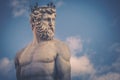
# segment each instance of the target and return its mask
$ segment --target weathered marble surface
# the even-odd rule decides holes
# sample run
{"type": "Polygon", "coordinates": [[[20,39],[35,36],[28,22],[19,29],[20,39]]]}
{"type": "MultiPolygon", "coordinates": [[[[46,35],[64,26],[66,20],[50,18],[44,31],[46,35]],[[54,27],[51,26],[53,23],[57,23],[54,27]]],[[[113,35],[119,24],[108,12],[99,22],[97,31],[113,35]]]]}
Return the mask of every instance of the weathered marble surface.
{"type": "Polygon", "coordinates": [[[30,44],[25,48],[17,54],[15,61],[16,69],[18,73],[17,74],[17,78],[23,78],[19,80],[29,80],[33,79],[38,80],[36,79],[41,80],[56,80],[55,77],[59,78],[59,80],[70,80],[70,52],[68,48],[65,43],[62,42],[58,40],[53,40],[49,41],[44,41],[36,45],[30,44]]]}
{"type": "Polygon", "coordinates": [[[15,62],[16,74],[17,80],[71,80],[71,74],[70,57],[70,51],[67,45],[61,41],[54,39],[55,28],[55,24],[56,12],[55,8],[47,7],[40,7],[33,10],[33,11],[30,16],[31,20],[30,20],[31,22],[33,34],[34,37],[32,42],[20,51],[17,54],[15,58],[15,62]]]}

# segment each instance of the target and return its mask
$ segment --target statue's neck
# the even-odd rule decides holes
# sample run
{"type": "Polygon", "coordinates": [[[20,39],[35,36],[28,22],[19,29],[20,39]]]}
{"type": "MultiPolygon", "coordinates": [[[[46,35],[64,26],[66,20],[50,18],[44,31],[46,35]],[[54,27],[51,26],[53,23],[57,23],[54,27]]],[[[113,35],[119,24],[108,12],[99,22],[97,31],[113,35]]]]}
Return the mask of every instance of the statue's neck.
{"type": "Polygon", "coordinates": [[[47,43],[52,41],[54,40],[42,40],[34,36],[33,42],[32,43],[33,45],[37,45],[45,42],[46,43],[47,41],[47,43]]]}
{"type": "Polygon", "coordinates": [[[34,28],[33,30],[33,44],[35,44],[35,45],[40,43],[41,41],[37,36],[35,33],[36,32],[34,28]]]}

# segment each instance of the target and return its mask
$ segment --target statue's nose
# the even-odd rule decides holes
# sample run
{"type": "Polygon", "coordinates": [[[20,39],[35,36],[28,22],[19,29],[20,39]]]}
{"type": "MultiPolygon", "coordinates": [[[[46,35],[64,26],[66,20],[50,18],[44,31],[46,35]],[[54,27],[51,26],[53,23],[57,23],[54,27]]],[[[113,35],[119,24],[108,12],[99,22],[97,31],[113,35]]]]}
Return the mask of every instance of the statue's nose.
{"type": "Polygon", "coordinates": [[[52,25],[52,19],[50,19],[49,24],[50,28],[52,25]]]}

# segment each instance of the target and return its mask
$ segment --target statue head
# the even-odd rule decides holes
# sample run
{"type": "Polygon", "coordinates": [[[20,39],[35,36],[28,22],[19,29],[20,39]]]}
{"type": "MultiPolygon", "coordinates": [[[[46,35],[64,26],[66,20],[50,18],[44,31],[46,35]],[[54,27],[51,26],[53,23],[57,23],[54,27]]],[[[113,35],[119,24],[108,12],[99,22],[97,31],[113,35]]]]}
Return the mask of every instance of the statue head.
{"type": "Polygon", "coordinates": [[[32,29],[37,37],[38,38],[41,40],[52,40],[54,37],[55,29],[55,25],[56,11],[55,6],[51,3],[50,2],[47,6],[39,7],[37,5],[32,8],[31,11],[30,17],[31,21],[32,29]]]}

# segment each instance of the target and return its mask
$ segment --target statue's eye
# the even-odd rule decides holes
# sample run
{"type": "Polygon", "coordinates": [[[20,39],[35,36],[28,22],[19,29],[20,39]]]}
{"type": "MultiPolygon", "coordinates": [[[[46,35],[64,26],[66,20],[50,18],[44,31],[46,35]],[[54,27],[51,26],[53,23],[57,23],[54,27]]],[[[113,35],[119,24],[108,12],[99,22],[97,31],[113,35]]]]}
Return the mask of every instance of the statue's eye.
{"type": "Polygon", "coordinates": [[[50,18],[44,18],[45,21],[50,21],[50,18]]]}
{"type": "Polygon", "coordinates": [[[47,18],[48,21],[50,21],[50,18],[47,18]]]}

